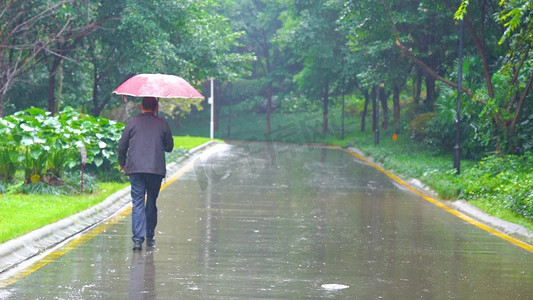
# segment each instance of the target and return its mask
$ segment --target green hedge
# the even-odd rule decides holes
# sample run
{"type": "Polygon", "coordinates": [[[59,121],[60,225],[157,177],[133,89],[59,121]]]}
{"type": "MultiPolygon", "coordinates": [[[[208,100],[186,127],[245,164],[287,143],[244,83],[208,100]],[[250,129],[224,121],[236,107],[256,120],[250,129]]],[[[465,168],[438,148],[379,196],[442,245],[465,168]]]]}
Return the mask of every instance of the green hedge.
{"type": "Polygon", "coordinates": [[[81,165],[81,149],[85,147],[87,155],[86,163],[102,170],[110,170],[116,165],[117,157],[117,144],[125,125],[108,119],[95,117],[77,112],[72,107],[67,107],[57,115],[53,115],[41,109],[33,107],[28,109],[0,119],[0,134],[3,138],[0,142],[0,182],[11,183],[19,170],[23,173],[25,183],[31,183],[44,182],[50,184],[58,183],[61,179],[63,171],[81,165]]]}

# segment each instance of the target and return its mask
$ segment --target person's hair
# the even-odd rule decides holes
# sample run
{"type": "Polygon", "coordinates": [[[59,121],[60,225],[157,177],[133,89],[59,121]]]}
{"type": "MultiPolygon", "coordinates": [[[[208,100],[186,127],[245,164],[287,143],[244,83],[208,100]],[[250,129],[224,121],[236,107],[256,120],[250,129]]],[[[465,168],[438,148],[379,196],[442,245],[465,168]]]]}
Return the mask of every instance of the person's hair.
{"type": "Polygon", "coordinates": [[[142,105],[144,110],[151,111],[155,111],[158,105],[157,100],[155,97],[144,97],[142,100],[142,105]]]}

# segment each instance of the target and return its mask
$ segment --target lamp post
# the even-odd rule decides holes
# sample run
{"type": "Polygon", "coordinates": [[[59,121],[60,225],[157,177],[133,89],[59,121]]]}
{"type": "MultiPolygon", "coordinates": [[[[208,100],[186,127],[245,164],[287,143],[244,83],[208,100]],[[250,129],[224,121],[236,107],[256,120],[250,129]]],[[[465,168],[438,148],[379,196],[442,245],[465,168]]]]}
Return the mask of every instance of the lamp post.
{"type": "Polygon", "coordinates": [[[460,174],[460,140],[461,118],[461,105],[462,83],[462,76],[463,54],[463,29],[464,25],[463,24],[463,20],[460,20],[459,49],[459,55],[458,78],[457,106],[456,127],[456,137],[454,149],[454,167],[456,170],[456,174],[460,174]]]}
{"type": "Polygon", "coordinates": [[[379,106],[381,94],[381,91],[384,86],[384,83],[381,83],[377,88],[377,94],[374,98],[374,107],[373,105],[374,111],[374,118],[373,118],[375,123],[374,130],[374,144],[377,145],[379,144],[379,106]]]}
{"type": "Polygon", "coordinates": [[[345,83],[343,78],[342,87],[342,103],[341,122],[341,140],[344,140],[345,138],[345,94],[344,85],[345,83]]]}
{"type": "Polygon", "coordinates": [[[214,78],[211,78],[210,81],[210,98],[209,96],[208,102],[211,106],[210,126],[210,139],[214,139],[214,78]]]}

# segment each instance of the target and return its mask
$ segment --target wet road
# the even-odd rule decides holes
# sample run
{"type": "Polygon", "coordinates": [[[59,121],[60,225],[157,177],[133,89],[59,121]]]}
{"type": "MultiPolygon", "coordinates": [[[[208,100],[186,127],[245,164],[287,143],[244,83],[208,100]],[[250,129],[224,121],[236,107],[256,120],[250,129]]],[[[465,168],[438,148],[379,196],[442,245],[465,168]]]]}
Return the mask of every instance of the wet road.
{"type": "Polygon", "coordinates": [[[160,212],[156,247],[135,254],[131,250],[131,216],[127,217],[72,249],[52,260],[41,268],[0,290],[0,299],[300,299],[308,298],[365,299],[533,299],[533,254],[465,222],[406,190],[383,174],[343,151],[314,147],[258,143],[217,146],[216,153],[208,153],[196,160],[193,167],[161,193],[158,204],[160,212]]]}

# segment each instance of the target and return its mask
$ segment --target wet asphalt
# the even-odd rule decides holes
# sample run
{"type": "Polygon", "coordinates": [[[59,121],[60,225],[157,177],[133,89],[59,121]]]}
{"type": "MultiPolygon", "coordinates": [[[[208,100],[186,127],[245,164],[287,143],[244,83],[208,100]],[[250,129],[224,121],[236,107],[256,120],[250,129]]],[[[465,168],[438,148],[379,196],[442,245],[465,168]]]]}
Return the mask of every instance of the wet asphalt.
{"type": "Polygon", "coordinates": [[[138,253],[131,251],[131,216],[127,215],[95,232],[88,232],[81,241],[58,249],[41,267],[29,267],[27,274],[11,284],[0,289],[0,299],[319,299],[533,299],[533,253],[514,245],[460,219],[421,198],[355,157],[343,151],[319,147],[266,143],[221,144],[197,158],[187,171],[162,191],[158,200],[159,216],[155,247],[145,247],[138,253]]]}

